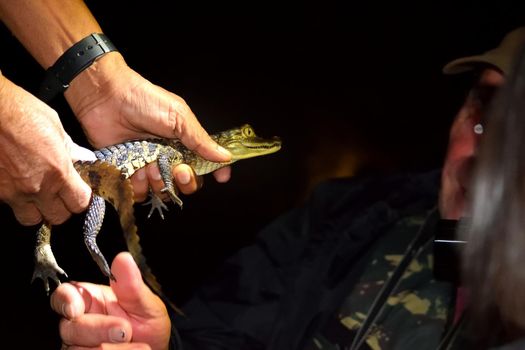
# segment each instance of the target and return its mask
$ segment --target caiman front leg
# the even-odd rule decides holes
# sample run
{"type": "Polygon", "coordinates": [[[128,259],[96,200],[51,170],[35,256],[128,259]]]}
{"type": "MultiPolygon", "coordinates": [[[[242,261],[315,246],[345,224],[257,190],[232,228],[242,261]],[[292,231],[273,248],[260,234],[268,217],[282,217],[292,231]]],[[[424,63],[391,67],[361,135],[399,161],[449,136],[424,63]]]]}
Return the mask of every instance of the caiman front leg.
{"type": "Polygon", "coordinates": [[[173,182],[172,171],[172,165],[167,154],[162,154],[158,157],[157,161],[160,173],[165,186],[161,191],[163,193],[168,193],[172,201],[178,205],[182,210],[183,203],[181,199],[177,196],[173,182]]]}
{"type": "Polygon", "coordinates": [[[44,223],[37,232],[34,258],[35,262],[35,267],[31,282],[38,278],[42,279],[44,284],[45,290],[48,295],[50,290],[49,283],[50,277],[58,285],[62,284],[57,274],[67,276],[63,269],[59,267],[52,251],[50,242],[51,238],[51,225],[47,223],[44,223]]]}
{"type": "Polygon", "coordinates": [[[83,229],[84,233],[84,241],[86,246],[92,257],[104,274],[114,281],[115,279],[105,258],[97,245],[96,238],[101,228],[105,213],[105,201],[103,197],[93,194],[91,202],[87,210],[83,229]]]}

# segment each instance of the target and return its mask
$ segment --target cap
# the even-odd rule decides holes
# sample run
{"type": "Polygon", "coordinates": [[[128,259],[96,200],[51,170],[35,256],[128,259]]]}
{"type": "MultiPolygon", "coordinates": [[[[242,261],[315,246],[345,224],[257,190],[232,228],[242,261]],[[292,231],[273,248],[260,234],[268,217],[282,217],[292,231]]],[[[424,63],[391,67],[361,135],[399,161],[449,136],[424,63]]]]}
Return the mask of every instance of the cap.
{"type": "Polygon", "coordinates": [[[505,74],[509,72],[512,66],[514,58],[517,54],[519,49],[525,44],[525,27],[518,27],[505,35],[503,39],[497,47],[478,55],[469,56],[456,59],[450,62],[444,66],[443,73],[448,74],[455,74],[470,71],[481,65],[488,65],[493,66],[500,70],[505,74]]]}

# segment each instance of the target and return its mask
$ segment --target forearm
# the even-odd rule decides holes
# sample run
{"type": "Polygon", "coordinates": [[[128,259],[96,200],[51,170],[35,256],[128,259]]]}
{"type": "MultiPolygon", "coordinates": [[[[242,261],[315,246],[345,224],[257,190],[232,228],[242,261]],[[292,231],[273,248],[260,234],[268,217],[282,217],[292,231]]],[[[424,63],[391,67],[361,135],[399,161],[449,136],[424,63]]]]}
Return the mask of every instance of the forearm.
{"type": "MultiPolygon", "coordinates": [[[[98,33],[103,32],[95,18],[82,0],[0,0],[0,18],[42,67],[46,69],[53,65],[64,52],[76,43],[92,33],[98,33]]],[[[125,64],[121,55],[115,51],[99,58],[90,66],[74,78],[65,94],[75,112],[80,100],[84,101],[87,97],[95,95],[101,85],[105,84],[109,80],[108,76],[120,66],[125,64]]]]}
{"type": "Polygon", "coordinates": [[[0,18],[42,67],[46,69],[50,66],[71,46],[89,34],[102,31],[99,25],[83,1],[79,0],[0,0],[0,18]]]}

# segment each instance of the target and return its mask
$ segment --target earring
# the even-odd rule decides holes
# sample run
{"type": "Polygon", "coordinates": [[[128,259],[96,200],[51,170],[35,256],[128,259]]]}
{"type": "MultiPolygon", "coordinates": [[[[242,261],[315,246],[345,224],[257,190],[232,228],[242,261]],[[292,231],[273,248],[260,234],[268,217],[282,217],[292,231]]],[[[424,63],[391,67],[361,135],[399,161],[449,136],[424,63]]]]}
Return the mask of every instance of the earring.
{"type": "Polygon", "coordinates": [[[478,134],[479,135],[483,134],[484,130],[482,124],[478,123],[474,126],[474,133],[478,134]]]}

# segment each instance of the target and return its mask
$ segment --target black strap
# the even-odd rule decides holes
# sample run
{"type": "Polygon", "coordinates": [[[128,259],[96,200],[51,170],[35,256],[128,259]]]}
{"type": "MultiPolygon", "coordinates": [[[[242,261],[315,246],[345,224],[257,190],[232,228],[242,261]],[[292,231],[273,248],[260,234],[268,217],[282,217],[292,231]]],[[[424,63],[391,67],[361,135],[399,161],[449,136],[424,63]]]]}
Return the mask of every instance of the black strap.
{"type": "Polygon", "coordinates": [[[109,52],[117,50],[113,43],[103,33],[93,33],[79,41],[63,53],[53,65],[46,70],[46,74],[37,96],[46,103],[60,93],[64,92],[69,86],[70,82],[81,72],[92,64],[99,57],[109,52]]]}

